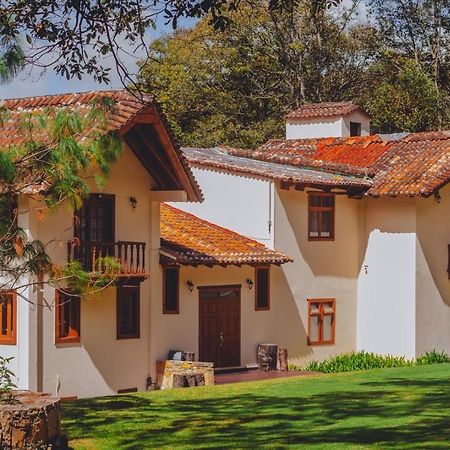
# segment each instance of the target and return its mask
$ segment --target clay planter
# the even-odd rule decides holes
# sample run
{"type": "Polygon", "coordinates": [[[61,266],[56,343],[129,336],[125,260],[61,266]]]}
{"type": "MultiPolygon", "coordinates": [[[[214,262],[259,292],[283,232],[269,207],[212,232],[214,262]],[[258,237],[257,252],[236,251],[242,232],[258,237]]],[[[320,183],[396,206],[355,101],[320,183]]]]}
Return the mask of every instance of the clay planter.
{"type": "Polygon", "coordinates": [[[14,404],[0,404],[0,448],[7,450],[33,448],[31,449],[42,448],[63,449],[68,447],[65,440],[60,438],[60,416],[59,397],[53,396],[48,394],[25,391],[13,391],[14,404]]]}

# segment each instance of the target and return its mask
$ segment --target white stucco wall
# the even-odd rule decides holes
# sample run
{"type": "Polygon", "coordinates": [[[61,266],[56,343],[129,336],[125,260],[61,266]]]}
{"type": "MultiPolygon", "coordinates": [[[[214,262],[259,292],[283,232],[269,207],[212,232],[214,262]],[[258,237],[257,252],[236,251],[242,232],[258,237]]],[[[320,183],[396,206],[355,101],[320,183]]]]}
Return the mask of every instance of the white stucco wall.
{"type": "Polygon", "coordinates": [[[174,206],[209,221],[230,229],[250,238],[260,241],[269,247],[273,247],[273,191],[271,183],[263,181],[193,168],[193,172],[202,190],[205,200],[201,203],[173,203],[174,206]],[[269,233],[269,221],[272,225],[269,233]]]}
{"type": "Polygon", "coordinates": [[[296,120],[290,119],[286,121],[286,139],[318,138],[335,137],[343,137],[350,136],[350,122],[357,122],[361,123],[361,135],[365,136],[370,134],[370,120],[368,116],[358,111],[356,111],[345,116],[306,119],[296,120]]]}
{"type": "Polygon", "coordinates": [[[389,354],[413,358],[415,354],[415,329],[416,311],[415,306],[416,284],[416,226],[415,203],[413,199],[365,199],[362,213],[364,220],[361,238],[361,246],[362,262],[358,280],[357,329],[357,349],[382,354],[389,354]]]}
{"type": "Polygon", "coordinates": [[[323,137],[337,137],[342,136],[343,128],[343,122],[342,117],[332,117],[330,118],[318,118],[298,120],[290,120],[286,122],[286,139],[318,138],[323,137]]]}

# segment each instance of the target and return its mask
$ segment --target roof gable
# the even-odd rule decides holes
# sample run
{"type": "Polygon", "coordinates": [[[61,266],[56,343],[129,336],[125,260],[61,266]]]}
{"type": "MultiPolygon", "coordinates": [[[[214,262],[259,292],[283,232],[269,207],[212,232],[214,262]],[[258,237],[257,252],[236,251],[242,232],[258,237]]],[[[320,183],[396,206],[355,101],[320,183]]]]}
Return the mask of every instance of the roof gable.
{"type": "Polygon", "coordinates": [[[157,183],[159,188],[166,190],[178,189],[186,191],[188,199],[193,201],[202,199],[201,191],[177,142],[161,110],[152,97],[148,95],[138,98],[125,90],[112,90],[108,91],[97,91],[12,99],[4,100],[0,105],[11,111],[11,117],[3,123],[2,132],[0,136],[0,148],[12,145],[21,145],[27,138],[19,127],[19,116],[25,112],[34,113],[43,111],[47,108],[70,108],[84,114],[91,108],[94,102],[106,97],[114,101],[113,106],[107,114],[107,122],[106,131],[117,131],[129,145],[140,161],[157,183]],[[131,145],[128,141],[130,136],[139,127],[147,141],[131,145]],[[155,159],[159,163],[149,164],[155,159]]]}

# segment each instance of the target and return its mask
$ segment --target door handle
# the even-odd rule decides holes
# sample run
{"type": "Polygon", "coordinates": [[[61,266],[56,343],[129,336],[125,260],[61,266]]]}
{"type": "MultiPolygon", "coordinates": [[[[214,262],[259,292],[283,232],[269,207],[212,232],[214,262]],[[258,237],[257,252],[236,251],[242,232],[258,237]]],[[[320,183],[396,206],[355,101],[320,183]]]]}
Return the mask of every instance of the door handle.
{"type": "Polygon", "coordinates": [[[224,341],[223,332],[221,331],[219,335],[219,345],[222,346],[223,346],[224,341]]]}

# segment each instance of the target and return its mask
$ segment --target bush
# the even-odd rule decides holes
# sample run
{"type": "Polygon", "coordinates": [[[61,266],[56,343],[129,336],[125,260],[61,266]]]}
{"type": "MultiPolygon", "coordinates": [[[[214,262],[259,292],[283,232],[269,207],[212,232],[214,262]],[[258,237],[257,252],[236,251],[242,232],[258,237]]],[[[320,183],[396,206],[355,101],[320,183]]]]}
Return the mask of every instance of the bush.
{"type": "Polygon", "coordinates": [[[442,363],[450,363],[450,357],[443,352],[439,353],[433,350],[414,360],[415,359],[408,359],[402,356],[398,357],[390,355],[386,356],[362,351],[349,354],[338,355],[321,362],[313,361],[304,367],[303,370],[321,372],[325,373],[354,371],[378,368],[382,368],[401,367],[419,365],[442,363]]]}
{"type": "Polygon", "coordinates": [[[417,357],[416,363],[417,365],[438,364],[445,363],[449,363],[450,359],[449,355],[448,355],[443,352],[439,353],[434,350],[429,352],[428,352],[418,358],[417,357]]]}

